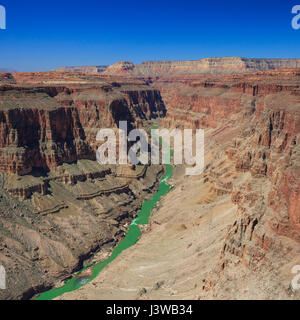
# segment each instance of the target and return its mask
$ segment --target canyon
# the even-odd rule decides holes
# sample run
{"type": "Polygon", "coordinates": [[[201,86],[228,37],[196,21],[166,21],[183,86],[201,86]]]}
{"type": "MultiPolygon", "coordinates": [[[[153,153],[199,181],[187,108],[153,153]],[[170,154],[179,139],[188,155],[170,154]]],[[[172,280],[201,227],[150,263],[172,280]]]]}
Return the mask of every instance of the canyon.
{"type": "Polygon", "coordinates": [[[125,225],[134,218],[143,200],[148,199],[157,188],[164,171],[163,166],[100,166],[95,160],[97,130],[104,127],[116,128],[120,120],[126,120],[135,128],[156,125],[167,128],[205,128],[205,170],[201,176],[185,176],[184,166],[175,166],[171,183],[175,187],[154,210],[150,225],[143,227],[140,242],[123,252],[92,282],[73,292],[67,293],[57,299],[300,299],[299,293],[291,288],[292,266],[300,264],[300,62],[295,59],[208,58],[198,61],[176,62],[150,62],[137,65],[127,62],[120,62],[97,73],[65,71],[30,73],[0,73],[0,187],[0,262],[6,269],[8,276],[8,289],[0,292],[0,299],[28,299],[69,277],[71,273],[92,262],[105,260],[126,231],[125,225]]]}
{"type": "Polygon", "coordinates": [[[166,111],[159,92],[140,81],[129,80],[119,83],[78,74],[37,73],[39,74],[1,74],[0,99],[1,119],[0,148],[1,158],[0,162],[1,178],[0,260],[7,273],[7,289],[0,292],[1,299],[27,299],[39,292],[51,287],[94,259],[103,259],[124,236],[127,224],[134,218],[143,201],[149,198],[158,186],[164,171],[162,166],[101,166],[96,160],[97,143],[96,138],[97,131],[101,128],[116,128],[120,120],[127,120],[132,127],[141,126],[143,121],[150,121],[164,115],[166,111]]]}

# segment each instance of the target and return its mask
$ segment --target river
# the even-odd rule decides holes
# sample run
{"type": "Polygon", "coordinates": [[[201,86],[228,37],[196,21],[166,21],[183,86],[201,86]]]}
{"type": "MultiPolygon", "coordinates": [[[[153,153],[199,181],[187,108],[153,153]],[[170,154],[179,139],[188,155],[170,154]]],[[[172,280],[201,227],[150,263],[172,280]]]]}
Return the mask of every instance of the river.
{"type": "Polygon", "coordinates": [[[60,296],[65,293],[70,292],[76,290],[90,282],[96,278],[101,272],[104,268],[117,258],[117,256],[127,249],[135,244],[139,240],[141,233],[139,225],[145,225],[149,223],[149,218],[151,213],[155,206],[160,200],[164,196],[173,188],[166,182],[171,178],[173,174],[173,168],[171,164],[167,164],[165,173],[161,180],[160,185],[158,191],[154,194],[153,198],[144,202],[141,209],[138,213],[136,218],[132,222],[126,235],[122,241],[115,247],[111,255],[105,262],[98,263],[91,267],[93,271],[91,277],[80,277],[80,273],[90,267],[85,268],[78,272],[72,279],[67,282],[63,286],[58,288],[54,288],[50,290],[40,294],[35,300],[51,300],[60,296]]]}

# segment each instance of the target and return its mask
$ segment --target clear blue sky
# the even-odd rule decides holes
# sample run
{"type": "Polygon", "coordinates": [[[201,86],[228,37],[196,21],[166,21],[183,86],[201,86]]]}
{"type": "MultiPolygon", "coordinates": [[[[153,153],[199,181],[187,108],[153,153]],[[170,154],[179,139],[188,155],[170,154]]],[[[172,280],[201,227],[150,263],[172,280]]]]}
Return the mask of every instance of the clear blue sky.
{"type": "Polygon", "coordinates": [[[115,0],[0,0],[0,4],[6,6],[7,16],[7,31],[0,30],[0,68],[12,68],[22,71],[51,70],[59,66],[111,64],[120,60],[127,60],[137,63],[150,60],[178,60],[199,59],[205,57],[230,56],[284,58],[300,58],[300,31],[293,30],[291,26],[292,15],[291,10],[295,4],[300,4],[300,0],[291,1],[287,0],[218,0],[195,1],[189,0],[176,1],[164,0],[128,0],[123,1],[115,0]]]}

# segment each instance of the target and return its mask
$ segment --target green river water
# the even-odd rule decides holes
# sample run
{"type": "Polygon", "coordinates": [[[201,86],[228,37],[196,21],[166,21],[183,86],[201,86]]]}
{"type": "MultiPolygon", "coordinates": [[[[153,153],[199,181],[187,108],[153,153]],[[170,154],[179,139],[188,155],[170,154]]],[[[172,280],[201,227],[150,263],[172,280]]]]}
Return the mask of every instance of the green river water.
{"type": "Polygon", "coordinates": [[[156,204],[160,201],[161,197],[165,196],[172,188],[167,182],[171,178],[173,174],[173,168],[171,164],[167,164],[165,173],[161,180],[160,185],[158,191],[154,195],[152,199],[145,201],[141,209],[138,213],[136,218],[132,222],[126,235],[122,241],[116,246],[112,254],[106,261],[96,264],[92,268],[93,272],[91,277],[78,277],[79,273],[90,267],[88,267],[83,269],[79,272],[72,279],[65,283],[62,287],[56,288],[50,290],[40,294],[35,300],[51,300],[68,292],[76,290],[90,282],[96,278],[106,266],[112,262],[122,252],[132,246],[138,241],[141,234],[140,230],[139,225],[143,225],[148,224],[150,215],[156,204]]]}

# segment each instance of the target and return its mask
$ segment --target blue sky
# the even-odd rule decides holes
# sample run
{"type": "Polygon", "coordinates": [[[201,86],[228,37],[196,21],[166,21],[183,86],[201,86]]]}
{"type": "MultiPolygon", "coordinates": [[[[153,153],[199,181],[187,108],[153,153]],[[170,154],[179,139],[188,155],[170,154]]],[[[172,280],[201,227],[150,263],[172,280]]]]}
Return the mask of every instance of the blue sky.
{"type": "Polygon", "coordinates": [[[229,0],[225,1],[211,0],[202,1],[184,0],[180,1],[160,0],[129,0],[125,1],[99,0],[42,0],[0,0],[0,4],[6,6],[7,16],[7,30],[0,30],[0,68],[12,68],[22,71],[50,70],[59,66],[111,64],[117,61],[126,60],[137,63],[150,60],[186,60],[207,57],[230,56],[284,58],[300,58],[300,30],[293,30],[291,26],[292,15],[291,11],[293,6],[300,3],[300,1],[278,0],[269,1],[265,0],[229,0]]]}

